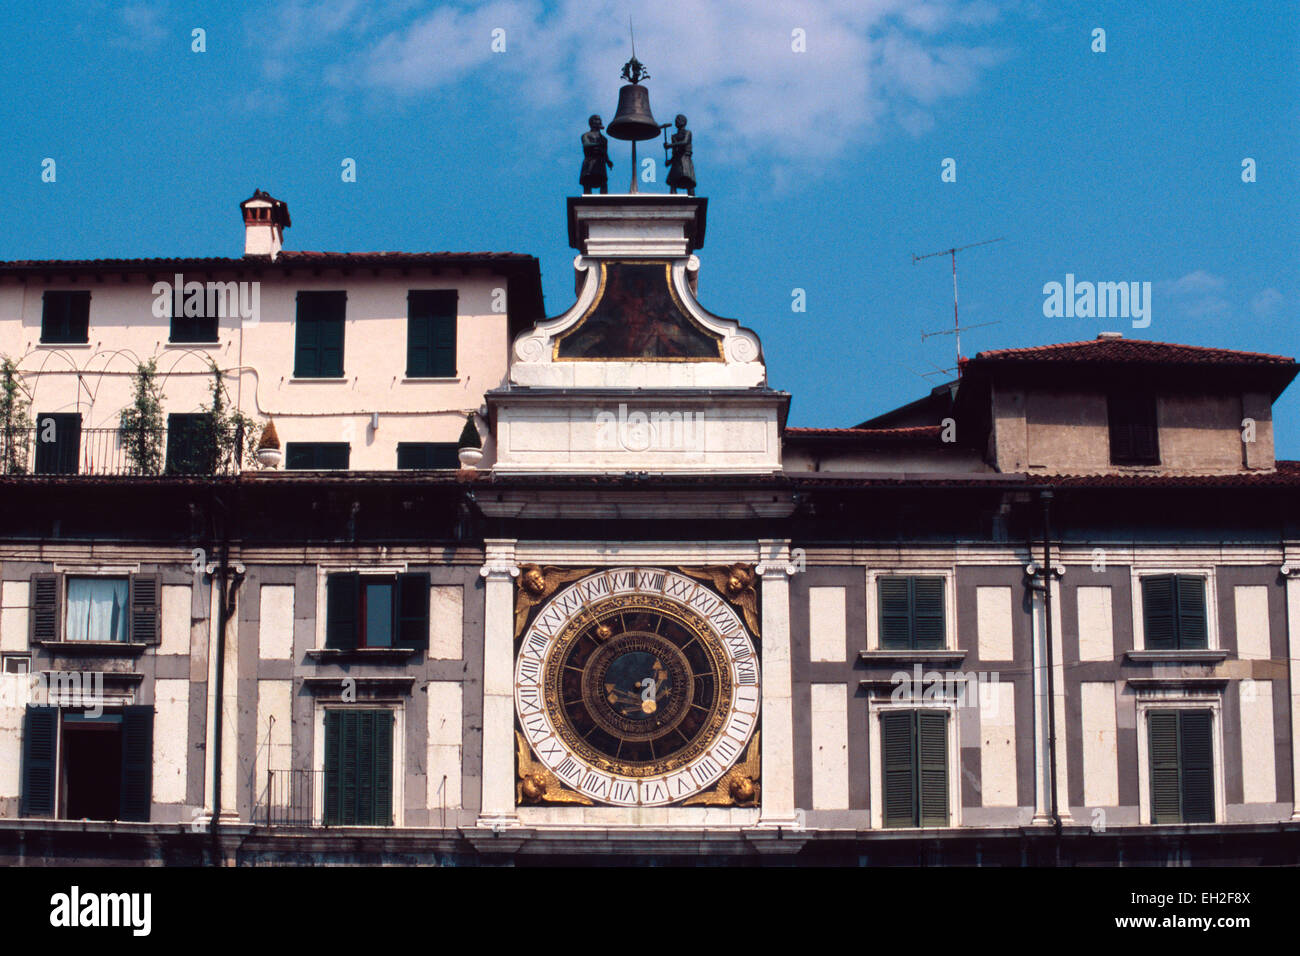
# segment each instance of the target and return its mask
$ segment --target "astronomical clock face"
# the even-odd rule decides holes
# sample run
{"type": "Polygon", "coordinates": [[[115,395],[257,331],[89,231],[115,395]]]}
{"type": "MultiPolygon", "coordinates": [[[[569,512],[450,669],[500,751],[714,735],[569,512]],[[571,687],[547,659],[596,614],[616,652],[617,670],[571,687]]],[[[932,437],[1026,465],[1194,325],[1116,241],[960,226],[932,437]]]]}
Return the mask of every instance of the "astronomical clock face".
{"type": "Polygon", "coordinates": [[[515,671],[516,707],[522,733],[520,761],[541,763],[520,799],[539,798],[544,787],[547,801],[653,806],[684,802],[735,803],[757,795],[753,779],[729,800],[704,798],[742,758],[755,761],[752,778],[757,778],[757,757],[747,754],[759,718],[759,673],[753,640],[732,604],[702,581],[663,569],[619,569],[596,572],[556,592],[538,611],[522,634],[515,671]],[[559,797],[557,784],[574,792],[568,800],[559,797]]]}

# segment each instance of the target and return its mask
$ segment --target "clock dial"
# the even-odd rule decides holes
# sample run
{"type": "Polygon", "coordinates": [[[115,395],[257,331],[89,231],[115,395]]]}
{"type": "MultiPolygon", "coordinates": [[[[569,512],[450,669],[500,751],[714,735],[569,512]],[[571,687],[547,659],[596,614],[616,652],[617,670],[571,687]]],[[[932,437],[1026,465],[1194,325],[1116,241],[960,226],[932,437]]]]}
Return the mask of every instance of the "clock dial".
{"type": "Polygon", "coordinates": [[[660,569],[622,569],[595,573],[559,593],[537,614],[522,639],[516,669],[516,704],[522,730],[535,755],[567,785],[598,802],[626,805],[664,805],[685,799],[713,784],[740,757],[757,724],[759,693],[757,663],[752,640],[729,604],[698,581],[660,569]]]}

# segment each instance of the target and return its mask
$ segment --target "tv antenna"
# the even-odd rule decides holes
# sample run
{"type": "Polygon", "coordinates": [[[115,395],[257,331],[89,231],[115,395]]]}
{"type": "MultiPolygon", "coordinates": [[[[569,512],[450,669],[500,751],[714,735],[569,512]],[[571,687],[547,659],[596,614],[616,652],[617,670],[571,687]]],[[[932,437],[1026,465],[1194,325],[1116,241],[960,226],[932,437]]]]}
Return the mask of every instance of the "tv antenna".
{"type": "MultiPolygon", "coordinates": [[[[961,362],[961,350],[960,333],[963,328],[959,323],[958,306],[958,295],[956,261],[956,252],[1005,240],[1005,236],[917,256],[913,254],[913,265],[924,259],[942,255],[947,255],[951,257],[954,300],[954,326],[952,330],[944,330],[922,333],[922,341],[936,335],[954,334],[955,338],[958,369],[961,362]]],[[[968,329],[981,327],[1000,323],[996,321],[967,326],[968,329]]]]}

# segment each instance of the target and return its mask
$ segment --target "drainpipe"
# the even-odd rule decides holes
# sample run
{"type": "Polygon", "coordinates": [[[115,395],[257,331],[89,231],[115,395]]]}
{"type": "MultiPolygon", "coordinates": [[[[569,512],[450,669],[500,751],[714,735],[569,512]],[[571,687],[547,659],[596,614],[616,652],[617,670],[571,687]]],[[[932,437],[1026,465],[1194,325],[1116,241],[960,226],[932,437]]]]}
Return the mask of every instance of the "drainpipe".
{"type": "Polygon", "coordinates": [[[216,637],[215,714],[213,790],[213,808],[210,826],[212,837],[214,858],[218,866],[223,865],[223,856],[220,850],[219,831],[222,802],[222,769],[224,714],[224,670],[226,633],[234,603],[234,592],[243,573],[243,567],[237,564],[233,570],[235,581],[231,583],[232,571],[229,562],[229,510],[221,499],[214,496],[214,513],[219,509],[222,513],[217,563],[214,569],[214,583],[219,588],[217,631],[216,637]]]}
{"type": "MultiPolygon", "coordinates": [[[[1040,494],[1043,525],[1043,566],[1046,651],[1045,658],[1047,670],[1048,741],[1050,814],[1057,837],[1061,834],[1062,824],[1059,812],[1058,795],[1055,723],[1055,698],[1054,677],[1052,595],[1051,586],[1053,575],[1051,555],[1051,521],[1050,512],[1053,493],[1049,490],[1043,490],[1040,494]]],[[[1059,858],[1059,839],[1056,851],[1059,858]]]]}

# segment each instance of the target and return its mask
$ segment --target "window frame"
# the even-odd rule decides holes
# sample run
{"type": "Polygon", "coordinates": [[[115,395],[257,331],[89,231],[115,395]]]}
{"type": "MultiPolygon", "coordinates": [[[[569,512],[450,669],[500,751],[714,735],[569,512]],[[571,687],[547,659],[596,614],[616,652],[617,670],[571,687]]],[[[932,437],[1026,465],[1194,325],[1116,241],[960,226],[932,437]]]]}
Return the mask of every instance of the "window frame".
{"type": "Polygon", "coordinates": [[[284,467],[286,471],[346,471],[351,470],[350,456],[351,442],[285,442],[285,450],[284,467]],[[314,463],[310,468],[296,467],[291,464],[292,459],[291,450],[295,452],[309,448],[315,449],[314,457],[317,462],[321,451],[325,447],[335,451],[341,448],[346,450],[346,460],[343,466],[335,468],[327,467],[322,467],[314,463]]]}
{"type": "Polygon", "coordinates": [[[313,788],[313,825],[323,826],[325,818],[327,710],[386,710],[392,712],[392,776],[391,780],[392,824],[346,824],[361,828],[377,830],[403,827],[405,771],[406,763],[405,702],[401,700],[385,699],[368,700],[363,702],[344,702],[340,699],[325,699],[317,698],[314,703],[313,728],[313,769],[319,777],[320,785],[313,788]]]}
{"type": "Polygon", "coordinates": [[[91,296],[90,290],[62,290],[46,289],[42,296],[42,313],[39,344],[46,345],[89,345],[89,316],[91,296]],[[78,317],[78,327],[74,330],[71,314],[73,310],[65,306],[63,313],[56,320],[62,324],[65,337],[54,337],[50,312],[51,296],[66,296],[69,305],[73,302],[85,302],[85,329],[82,338],[73,337],[74,333],[80,331],[80,317],[78,317]]]}
{"type": "Polygon", "coordinates": [[[928,701],[919,705],[914,702],[892,702],[888,696],[870,700],[868,707],[868,739],[870,775],[869,788],[871,827],[878,830],[944,830],[962,827],[962,803],[960,799],[960,779],[959,728],[957,698],[945,695],[942,700],[928,701]],[[883,715],[900,712],[941,712],[946,716],[945,731],[945,744],[947,804],[947,823],[943,826],[929,825],[914,827],[885,826],[884,813],[884,793],[885,787],[883,749],[884,742],[883,715]]]}
{"type": "Polygon", "coordinates": [[[318,380],[335,381],[346,378],[346,348],[347,290],[298,290],[295,301],[293,368],[293,380],[318,380]],[[321,330],[325,325],[338,323],[338,367],[325,365],[324,352],[335,347],[321,343],[321,330]],[[337,297],[341,305],[338,317],[315,314],[303,317],[304,302],[325,301],[325,297],[337,297]],[[310,364],[303,361],[304,353],[309,343],[315,357],[310,364]],[[315,339],[314,344],[305,342],[308,328],[315,339]]]}
{"type": "Polygon", "coordinates": [[[34,572],[29,576],[28,607],[28,648],[45,644],[57,644],[65,654],[84,648],[100,653],[107,649],[122,648],[122,654],[133,654],[140,647],[161,645],[161,622],[162,578],[158,572],[142,572],[136,567],[103,567],[99,568],[61,567],[56,565],[54,570],[34,572]],[[75,641],[67,639],[68,583],[72,578],[124,578],[128,580],[126,641],[75,641]],[[42,594],[53,594],[54,600],[42,600],[42,594]]]}
{"type": "Polygon", "coordinates": [[[1136,704],[1138,726],[1137,741],[1137,766],[1139,782],[1139,819],[1142,825],[1155,825],[1200,826],[1221,824],[1227,821],[1224,771],[1223,710],[1222,694],[1218,692],[1176,692],[1171,696],[1155,696],[1150,692],[1140,692],[1136,704]],[[1151,712],[1168,710],[1209,711],[1212,767],[1214,820],[1200,823],[1155,824],[1152,799],[1151,761],[1148,717],[1151,712]]]}
{"type": "Polygon", "coordinates": [[[1154,392],[1138,389],[1109,391],[1106,396],[1108,440],[1108,460],[1111,465],[1127,467],[1148,467],[1161,465],[1159,398],[1154,392]],[[1137,430],[1149,427],[1145,417],[1148,401],[1150,414],[1150,452],[1142,455],[1138,447],[1137,430]],[[1117,454],[1117,435],[1123,435],[1123,429],[1129,429],[1129,439],[1133,447],[1127,455],[1117,454]],[[1140,402],[1142,406],[1143,420],[1119,420],[1118,411],[1135,409],[1140,402]]]}
{"type": "Polygon", "coordinates": [[[79,412],[50,412],[40,413],[35,416],[35,430],[34,451],[31,462],[32,474],[67,475],[79,474],[82,457],[82,416],[79,412]],[[46,456],[41,455],[42,448],[50,443],[56,446],[52,453],[56,458],[56,465],[53,470],[40,468],[46,456]],[[55,420],[55,443],[42,442],[43,421],[55,420]],[[66,449],[64,439],[64,430],[60,425],[60,420],[70,425],[75,418],[75,444],[69,441],[66,449]],[[70,469],[63,466],[70,465],[70,469]]]}
{"type": "MultiPolygon", "coordinates": [[[[169,319],[169,329],[168,344],[187,345],[211,345],[220,343],[220,315],[187,316],[183,314],[175,315],[176,296],[172,295],[172,313],[169,319]],[[209,336],[206,323],[211,323],[209,336]]],[[[205,295],[203,300],[205,312],[209,300],[205,295]]]]}
{"type": "Polygon", "coordinates": [[[405,376],[406,380],[454,379],[458,376],[459,289],[410,289],[407,295],[406,350],[405,376]],[[451,314],[440,313],[433,308],[416,314],[416,304],[419,298],[444,296],[450,298],[451,314]],[[438,365],[436,357],[440,351],[450,351],[450,369],[445,369],[438,365]],[[440,349],[438,341],[446,336],[448,324],[450,328],[450,347],[440,349]],[[417,323],[427,321],[427,327],[422,330],[425,342],[417,341],[417,323]],[[423,366],[415,361],[418,350],[427,350],[423,366]]]}
{"type": "Polygon", "coordinates": [[[868,569],[866,587],[867,651],[900,654],[916,653],[922,655],[957,651],[955,568],[951,567],[943,568],[928,567],[912,569],[868,569]],[[889,647],[884,645],[881,638],[878,581],[882,577],[934,577],[943,579],[944,595],[944,643],[939,648],[889,647]]]}
{"type": "Polygon", "coordinates": [[[397,470],[439,470],[460,469],[458,454],[458,442],[397,442],[397,470]],[[426,464],[412,465],[402,465],[403,449],[413,450],[418,448],[427,451],[435,449],[449,452],[449,457],[454,463],[443,465],[430,465],[426,464]]]}
{"type": "Polygon", "coordinates": [[[316,649],[347,653],[374,651],[388,651],[429,654],[432,628],[432,574],[427,570],[411,570],[406,567],[317,567],[317,622],[316,649]],[[365,584],[366,580],[392,583],[391,642],[387,645],[373,646],[363,643],[365,637],[364,606],[365,584]],[[330,600],[331,577],[349,575],[355,576],[354,618],[353,629],[354,643],[349,648],[330,644],[331,629],[330,600]],[[412,641],[403,641],[403,623],[410,618],[402,605],[404,576],[414,581],[422,579],[425,586],[425,602],[423,608],[424,631],[422,637],[412,641]]]}
{"type": "Polygon", "coordinates": [[[1130,588],[1132,615],[1133,650],[1142,652],[1151,651],[1173,655],[1182,653],[1197,654],[1220,650],[1218,620],[1218,594],[1216,570],[1214,566],[1182,567],[1172,567],[1157,565],[1140,567],[1135,565],[1130,570],[1130,588]],[[1200,577],[1204,579],[1205,606],[1207,639],[1205,648],[1183,648],[1165,649],[1148,647],[1146,638],[1145,609],[1142,581],[1146,576],[1183,575],[1200,577]]]}

